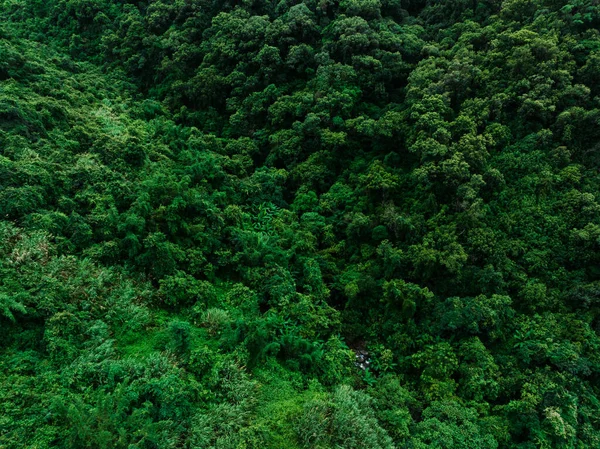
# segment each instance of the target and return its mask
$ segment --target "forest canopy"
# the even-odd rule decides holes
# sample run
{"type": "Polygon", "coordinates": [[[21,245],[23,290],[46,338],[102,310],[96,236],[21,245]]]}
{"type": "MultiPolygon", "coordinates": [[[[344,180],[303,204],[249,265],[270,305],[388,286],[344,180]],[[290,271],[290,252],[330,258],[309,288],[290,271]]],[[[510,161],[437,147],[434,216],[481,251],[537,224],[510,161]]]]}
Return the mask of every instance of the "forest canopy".
{"type": "Polygon", "coordinates": [[[71,449],[577,449],[600,448],[600,6],[593,0],[508,0],[280,0],[0,0],[0,448],[71,449]]]}

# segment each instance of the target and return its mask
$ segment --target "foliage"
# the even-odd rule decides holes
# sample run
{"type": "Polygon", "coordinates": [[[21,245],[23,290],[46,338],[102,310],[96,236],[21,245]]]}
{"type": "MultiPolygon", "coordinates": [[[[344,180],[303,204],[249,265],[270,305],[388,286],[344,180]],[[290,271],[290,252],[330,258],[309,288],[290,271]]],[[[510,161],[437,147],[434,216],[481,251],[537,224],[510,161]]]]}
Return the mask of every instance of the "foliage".
{"type": "Polygon", "coordinates": [[[462,448],[508,449],[600,447],[600,385],[600,224],[598,143],[600,136],[600,7],[588,0],[479,1],[305,0],[222,2],[167,0],[128,2],[113,0],[0,0],[0,448],[71,448],[462,448]]]}

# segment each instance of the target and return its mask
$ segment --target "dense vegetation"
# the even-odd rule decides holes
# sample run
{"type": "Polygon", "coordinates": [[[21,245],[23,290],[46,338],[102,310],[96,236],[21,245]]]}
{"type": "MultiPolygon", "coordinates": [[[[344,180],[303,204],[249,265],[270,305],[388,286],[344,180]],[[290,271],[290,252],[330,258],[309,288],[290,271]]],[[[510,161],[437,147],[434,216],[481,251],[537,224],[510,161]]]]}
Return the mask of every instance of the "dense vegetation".
{"type": "Polygon", "coordinates": [[[600,448],[600,6],[593,0],[490,0],[477,2],[462,0],[227,0],[0,0],[0,448],[240,449],[245,448],[477,449],[600,448]],[[368,368],[356,367],[356,351],[369,355],[368,368]]]}

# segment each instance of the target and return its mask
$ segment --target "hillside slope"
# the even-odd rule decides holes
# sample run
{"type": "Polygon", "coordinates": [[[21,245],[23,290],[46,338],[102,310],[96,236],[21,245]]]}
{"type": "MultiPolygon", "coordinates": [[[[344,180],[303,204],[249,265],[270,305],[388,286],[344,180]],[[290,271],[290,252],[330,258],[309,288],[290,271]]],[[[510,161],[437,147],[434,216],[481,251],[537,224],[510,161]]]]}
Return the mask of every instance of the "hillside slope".
{"type": "Polygon", "coordinates": [[[210,2],[203,0],[160,0],[134,3],[114,0],[1,1],[0,16],[0,448],[507,448],[600,448],[600,224],[598,143],[600,136],[600,7],[586,0],[568,4],[546,0],[501,2],[359,0],[210,2]]]}

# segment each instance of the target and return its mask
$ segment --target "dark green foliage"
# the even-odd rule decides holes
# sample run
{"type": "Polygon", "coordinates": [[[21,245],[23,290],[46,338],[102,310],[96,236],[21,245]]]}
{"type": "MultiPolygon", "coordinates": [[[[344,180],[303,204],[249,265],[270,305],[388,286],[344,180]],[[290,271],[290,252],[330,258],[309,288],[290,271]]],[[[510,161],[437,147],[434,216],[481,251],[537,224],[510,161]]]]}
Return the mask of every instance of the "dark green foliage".
{"type": "Polygon", "coordinates": [[[594,1],[482,1],[308,0],[260,1],[151,0],[143,2],[108,0],[0,0],[0,448],[437,448],[600,448],[600,223],[598,142],[600,137],[600,9],[594,1]]]}

